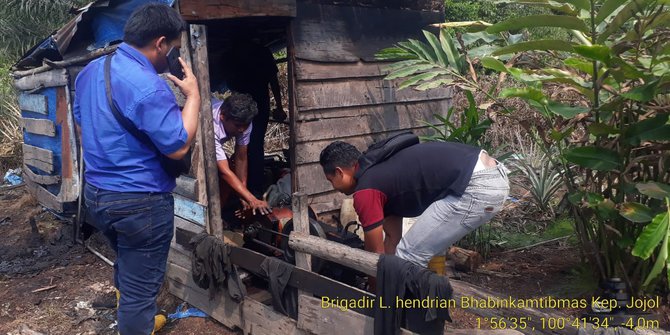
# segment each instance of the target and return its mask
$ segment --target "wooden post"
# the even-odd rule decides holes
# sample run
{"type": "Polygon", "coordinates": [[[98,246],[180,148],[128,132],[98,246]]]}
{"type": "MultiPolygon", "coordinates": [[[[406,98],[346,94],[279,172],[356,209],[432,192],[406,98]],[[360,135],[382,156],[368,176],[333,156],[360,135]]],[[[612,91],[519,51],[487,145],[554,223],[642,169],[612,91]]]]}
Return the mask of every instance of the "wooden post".
{"type": "MultiPolygon", "coordinates": [[[[564,313],[554,309],[541,310],[530,308],[502,308],[498,309],[476,308],[473,300],[479,301],[491,298],[497,298],[503,301],[508,299],[486,290],[462,281],[450,279],[450,283],[454,291],[452,298],[456,300],[457,305],[477,315],[485,317],[517,317],[521,315],[528,318],[528,324],[535,327],[540,333],[561,334],[573,334],[575,329],[552,330],[544,329],[541,320],[546,320],[550,318],[565,317],[564,313]],[[463,306],[462,301],[469,301],[468,306],[463,306]]],[[[314,256],[346,266],[372,276],[376,276],[377,266],[379,255],[362,250],[353,248],[317,237],[295,231],[290,233],[289,246],[296,251],[296,259],[299,252],[309,253],[314,256]]]]}
{"type": "MultiPolygon", "coordinates": [[[[309,235],[309,220],[307,200],[307,196],[299,192],[295,192],[292,196],[293,225],[294,231],[302,235],[309,235]]],[[[296,266],[311,272],[311,254],[300,252],[296,250],[295,253],[295,258],[296,266]]],[[[307,295],[312,296],[307,293],[300,290],[298,296],[307,295]]]]}
{"type": "MultiPolygon", "coordinates": [[[[198,122],[197,133],[195,144],[192,148],[192,165],[191,170],[197,181],[197,201],[204,206],[208,206],[207,191],[203,146],[204,138],[203,133],[202,122],[198,122]]],[[[182,41],[181,56],[188,66],[193,67],[190,44],[190,32],[182,33],[182,41]]]]}
{"type": "Polygon", "coordinates": [[[223,223],[221,217],[221,208],[219,190],[218,169],[216,164],[213,122],[212,118],[209,76],[209,69],[207,47],[207,30],[205,25],[190,25],[190,46],[193,59],[193,70],[198,82],[201,98],[200,121],[200,138],[202,141],[202,158],[204,162],[207,200],[207,209],[208,213],[207,228],[208,233],[223,239],[223,223]]]}
{"type": "MultiPolygon", "coordinates": [[[[295,192],[292,197],[293,223],[295,232],[309,236],[309,221],[307,201],[308,197],[301,193],[295,192]]],[[[311,255],[308,253],[299,252],[297,249],[295,254],[296,266],[311,271],[311,255]]]]}

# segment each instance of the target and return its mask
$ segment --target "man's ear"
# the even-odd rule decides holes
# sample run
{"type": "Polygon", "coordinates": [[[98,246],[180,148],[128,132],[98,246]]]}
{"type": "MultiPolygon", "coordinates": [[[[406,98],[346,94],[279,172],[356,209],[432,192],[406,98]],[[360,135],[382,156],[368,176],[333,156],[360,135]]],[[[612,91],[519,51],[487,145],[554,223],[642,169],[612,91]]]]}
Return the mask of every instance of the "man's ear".
{"type": "MultiPolygon", "coordinates": [[[[154,45],[157,50],[160,50],[168,47],[168,44],[165,36],[160,36],[155,40],[154,45]]],[[[167,49],[165,52],[167,53],[167,49]]]]}
{"type": "Polygon", "coordinates": [[[334,176],[341,178],[343,177],[344,173],[343,169],[340,167],[336,167],[334,172],[334,176]]]}

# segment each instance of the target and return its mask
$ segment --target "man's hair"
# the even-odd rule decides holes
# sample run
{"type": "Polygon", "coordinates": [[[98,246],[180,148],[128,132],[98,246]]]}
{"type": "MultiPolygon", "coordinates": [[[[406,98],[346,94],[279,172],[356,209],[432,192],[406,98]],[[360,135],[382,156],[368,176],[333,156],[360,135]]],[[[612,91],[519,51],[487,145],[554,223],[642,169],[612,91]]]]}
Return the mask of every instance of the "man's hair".
{"type": "Polygon", "coordinates": [[[149,3],[136,8],[129,18],[124,28],[124,42],[136,47],[141,48],[146,46],[153,40],[164,35],[168,41],[171,41],[179,37],[181,33],[186,28],[186,24],[178,12],[172,8],[164,4],[158,3],[149,3]]]}
{"type": "Polygon", "coordinates": [[[320,162],[325,174],[332,175],[335,171],[337,167],[352,167],[360,157],[361,153],[357,148],[350,144],[342,141],[335,141],[330,144],[325,148],[324,148],[320,154],[320,162]]]}
{"type": "Polygon", "coordinates": [[[225,117],[234,121],[245,123],[249,124],[258,113],[257,105],[251,95],[237,92],[232,92],[230,96],[225,99],[221,107],[225,117]]]}

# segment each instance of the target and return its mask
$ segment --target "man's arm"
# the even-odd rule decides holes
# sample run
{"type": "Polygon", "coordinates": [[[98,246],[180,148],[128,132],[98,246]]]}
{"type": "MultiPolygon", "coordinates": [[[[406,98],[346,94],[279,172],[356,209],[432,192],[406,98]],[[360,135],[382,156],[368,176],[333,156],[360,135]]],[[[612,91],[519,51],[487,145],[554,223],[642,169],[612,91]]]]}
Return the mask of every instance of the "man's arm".
{"type": "Polygon", "coordinates": [[[385,250],[384,249],[383,229],[381,225],[374,228],[364,232],[364,245],[366,251],[373,252],[379,254],[383,254],[385,250]]]}
{"type": "Polygon", "coordinates": [[[246,187],[231,169],[227,160],[218,160],[217,165],[221,178],[232,187],[239,196],[249,204],[254,214],[256,214],[256,210],[258,210],[260,214],[269,214],[271,211],[267,203],[267,202],[257,199],[246,187]]]}
{"type": "Polygon", "coordinates": [[[240,145],[235,147],[235,173],[238,178],[246,188],[247,183],[248,173],[248,145],[240,145]]]}
{"type": "Polygon", "coordinates": [[[187,139],[185,145],[176,151],[167,155],[169,158],[177,160],[183,158],[188,151],[196,135],[199,119],[199,113],[201,101],[197,80],[192,71],[180,57],[179,60],[182,66],[184,74],[184,79],[181,80],[170,74],[166,76],[175,83],[186,97],[186,100],[182,112],[183,125],[187,133],[187,139]]]}
{"type": "Polygon", "coordinates": [[[383,230],[385,234],[384,243],[384,250],[386,254],[395,255],[396,248],[402,237],[402,217],[394,216],[388,216],[384,218],[383,226],[383,230]]]}

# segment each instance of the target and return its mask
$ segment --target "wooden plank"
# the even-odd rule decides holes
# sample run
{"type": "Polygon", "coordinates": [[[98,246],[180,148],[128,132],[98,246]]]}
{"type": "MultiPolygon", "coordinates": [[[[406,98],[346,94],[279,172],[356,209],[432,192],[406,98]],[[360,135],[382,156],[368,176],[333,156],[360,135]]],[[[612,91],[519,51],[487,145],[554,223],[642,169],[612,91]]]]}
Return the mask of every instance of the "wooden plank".
{"type": "MultiPolygon", "coordinates": [[[[399,133],[409,131],[408,129],[398,129],[398,130],[351,137],[334,137],[321,140],[313,140],[296,144],[296,156],[295,158],[296,164],[301,165],[309,163],[315,163],[319,161],[319,156],[321,152],[327,145],[336,140],[342,140],[355,146],[362,152],[366,150],[373,143],[399,133]]],[[[411,129],[411,131],[419,136],[433,134],[435,131],[428,127],[411,129]]]]}
{"type": "Polygon", "coordinates": [[[203,25],[190,25],[190,42],[191,52],[193,59],[193,67],[194,73],[198,81],[201,99],[200,118],[199,122],[201,127],[200,138],[202,141],[202,157],[204,164],[207,198],[207,231],[211,234],[223,238],[223,223],[221,217],[221,209],[218,176],[218,170],[214,153],[215,152],[214,133],[211,109],[211,96],[209,78],[209,67],[207,45],[207,28],[203,25]]]}
{"type": "Polygon", "coordinates": [[[341,139],[343,140],[355,137],[375,135],[381,137],[388,133],[403,131],[418,131],[428,127],[425,122],[438,124],[433,115],[425,115],[425,118],[417,119],[413,119],[407,116],[400,115],[397,119],[390,118],[386,119],[382,118],[375,118],[363,115],[338,119],[328,119],[316,121],[298,123],[297,133],[296,135],[299,142],[317,141],[341,139]]]}
{"type": "Polygon", "coordinates": [[[339,119],[347,117],[364,116],[375,118],[386,117],[385,113],[389,113],[389,117],[395,119],[399,117],[397,114],[403,115],[410,114],[420,114],[415,117],[429,117],[434,114],[447,115],[448,108],[452,106],[452,98],[444,98],[446,99],[412,101],[410,102],[400,102],[392,104],[383,104],[359,106],[343,107],[327,108],[311,110],[301,110],[298,115],[298,121],[312,121],[328,119],[339,119]]]}
{"type": "Polygon", "coordinates": [[[21,91],[28,91],[42,88],[60,86],[65,86],[68,82],[68,78],[66,69],[58,69],[18,78],[14,82],[14,86],[21,91]]]}
{"type": "Polygon", "coordinates": [[[332,186],[329,181],[325,177],[322,167],[317,163],[306,164],[298,166],[296,171],[293,173],[298,183],[298,192],[303,192],[304,194],[315,195],[319,195],[333,190],[332,186]]]}
{"type": "Polygon", "coordinates": [[[20,118],[21,127],[27,132],[35,134],[47,136],[54,137],[56,133],[55,128],[55,124],[50,120],[46,119],[20,118]]]}
{"type": "MultiPolygon", "coordinates": [[[[336,307],[322,307],[322,299],[300,295],[298,303],[298,318],[297,327],[314,334],[333,335],[338,335],[345,331],[347,335],[361,335],[374,334],[374,318],[349,310],[343,311],[336,307]]],[[[398,334],[408,335],[414,333],[401,328],[398,334]]]]}
{"type": "Polygon", "coordinates": [[[61,176],[57,175],[39,175],[34,173],[28,166],[24,165],[23,168],[23,174],[34,183],[45,185],[51,185],[58,184],[61,180],[61,176]]]}
{"type": "Polygon", "coordinates": [[[52,151],[29,145],[24,143],[23,146],[23,155],[24,163],[31,166],[38,168],[43,171],[47,173],[53,173],[53,153],[52,151]]]}
{"type": "Polygon", "coordinates": [[[48,101],[46,95],[36,94],[31,94],[23,93],[18,96],[19,106],[22,111],[26,111],[38,113],[46,115],[48,114],[48,101]]]}
{"type": "Polygon", "coordinates": [[[176,180],[176,186],[173,192],[191,200],[198,201],[198,183],[196,179],[187,176],[181,175],[176,180]]]}
{"type": "MultiPolygon", "coordinates": [[[[331,190],[323,193],[314,195],[310,195],[310,206],[319,216],[326,212],[333,211],[334,215],[336,210],[338,213],[343,203],[344,198],[345,199],[349,197],[344,194],[332,189],[331,186],[331,190]]],[[[331,215],[325,216],[330,220],[331,215]]]]}
{"type": "MultiPolygon", "coordinates": [[[[346,329],[347,335],[361,335],[374,334],[374,318],[349,310],[343,311],[337,307],[323,308],[321,299],[304,296],[299,296],[299,302],[298,327],[311,333],[329,335],[327,334],[337,335],[341,334],[343,329],[346,329]]],[[[488,329],[449,329],[444,333],[451,335],[519,335],[524,333],[510,329],[498,330],[488,329]]],[[[410,335],[414,333],[403,328],[401,328],[398,334],[410,335]]]]}
{"type": "Polygon", "coordinates": [[[328,4],[351,7],[355,6],[371,8],[386,8],[405,9],[429,11],[437,12],[444,11],[444,1],[438,0],[362,0],[303,0],[304,2],[318,4],[328,4]]]}
{"type": "Polygon", "coordinates": [[[27,186],[31,193],[37,200],[40,204],[59,213],[63,212],[63,203],[58,200],[57,196],[51,193],[41,186],[28,179],[25,181],[27,186]]]}
{"type": "Polygon", "coordinates": [[[78,160],[78,156],[76,152],[79,148],[76,142],[76,138],[73,115],[71,109],[69,90],[67,86],[56,87],[56,124],[60,126],[61,143],[61,170],[60,174],[62,177],[61,189],[58,196],[62,202],[69,202],[76,201],[80,194],[78,160]]]}
{"type": "Polygon", "coordinates": [[[296,19],[297,23],[295,34],[296,56],[301,59],[326,62],[357,62],[361,59],[365,61],[374,61],[376,52],[408,38],[417,38],[423,40],[422,29],[429,29],[429,24],[443,22],[443,14],[439,13],[407,10],[335,6],[304,3],[300,2],[297,7],[300,14],[296,19]]]}
{"type": "MultiPolygon", "coordinates": [[[[289,286],[302,289],[304,291],[312,293],[317,296],[336,296],[345,299],[372,299],[374,295],[324,276],[296,267],[289,265],[292,269],[288,284],[289,286]]],[[[261,265],[270,257],[248,249],[234,246],[230,248],[230,259],[232,263],[258,276],[267,278],[267,273],[261,269],[261,265]]],[[[179,245],[173,244],[172,248],[190,256],[191,245],[179,245]]],[[[373,315],[373,310],[366,307],[352,309],[367,315],[373,315]]]]}
{"type": "Polygon", "coordinates": [[[168,256],[168,262],[178,265],[182,267],[189,268],[191,267],[191,254],[184,252],[181,248],[175,247],[172,244],[168,256]]]}
{"type": "Polygon", "coordinates": [[[208,20],[234,18],[265,16],[296,17],[296,0],[274,0],[270,1],[260,0],[211,0],[205,1],[187,0],[183,0],[179,2],[179,10],[185,20],[190,21],[208,20]]]}
{"type": "Polygon", "coordinates": [[[174,214],[177,216],[185,219],[205,227],[205,218],[207,210],[204,206],[190,199],[180,196],[176,194],[173,194],[174,200],[174,214]]]}
{"type": "Polygon", "coordinates": [[[365,62],[359,61],[355,63],[324,63],[298,59],[295,64],[296,74],[296,79],[300,81],[317,80],[324,80],[341,79],[346,80],[351,78],[382,77],[389,73],[383,69],[390,63],[376,62],[365,62]]]}
{"type": "Polygon", "coordinates": [[[184,268],[172,263],[168,263],[168,288],[170,292],[179,298],[198,308],[225,325],[230,328],[241,328],[244,334],[282,335],[299,334],[306,334],[302,330],[298,329],[295,321],[274,311],[271,307],[247,297],[240,303],[233,301],[224,289],[210,301],[207,292],[197,286],[193,281],[189,268],[184,268]]]}
{"type": "MultiPolygon", "coordinates": [[[[300,112],[317,109],[392,104],[403,102],[438,100],[452,98],[452,89],[442,87],[423,91],[411,89],[397,90],[402,80],[383,80],[379,78],[353,78],[347,81],[299,82],[297,86],[297,106],[300,112]]],[[[388,109],[393,106],[383,106],[388,109]]]]}

